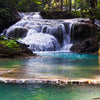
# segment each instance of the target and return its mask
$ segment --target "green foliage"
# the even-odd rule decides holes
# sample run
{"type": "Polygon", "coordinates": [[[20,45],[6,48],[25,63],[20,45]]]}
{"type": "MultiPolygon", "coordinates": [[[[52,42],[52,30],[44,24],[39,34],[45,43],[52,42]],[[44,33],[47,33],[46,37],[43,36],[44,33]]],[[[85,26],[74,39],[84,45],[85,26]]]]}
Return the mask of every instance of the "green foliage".
{"type": "Polygon", "coordinates": [[[44,10],[47,11],[61,11],[60,6],[61,8],[61,4],[62,3],[53,1],[49,4],[46,4],[44,10]]]}
{"type": "Polygon", "coordinates": [[[4,40],[4,37],[2,36],[0,36],[0,40],[4,40]]]}
{"type": "Polygon", "coordinates": [[[2,19],[9,18],[10,17],[10,13],[9,8],[0,8],[0,18],[2,19]]]}
{"type": "Polygon", "coordinates": [[[80,11],[72,11],[72,14],[80,18],[81,16],[82,18],[82,15],[80,11]]]}
{"type": "Polygon", "coordinates": [[[100,9],[91,9],[88,13],[90,18],[95,18],[100,20],[100,9]]]}
{"type": "Polygon", "coordinates": [[[15,40],[0,40],[0,44],[5,47],[6,47],[12,51],[13,50],[20,50],[19,46],[16,42],[15,40]]]}
{"type": "MultiPolygon", "coordinates": [[[[42,6],[40,1],[36,0],[21,0],[23,1],[19,1],[17,5],[17,10],[20,11],[28,12],[33,11],[39,11],[40,10],[41,12],[41,6],[42,6]]],[[[43,8],[42,7],[42,9],[43,9],[43,8]]]]}
{"type": "Polygon", "coordinates": [[[96,9],[94,13],[95,13],[95,18],[100,20],[100,9],[96,9]]]}
{"type": "Polygon", "coordinates": [[[0,32],[2,32],[5,27],[8,26],[8,25],[11,21],[12,18],[11,13],[9,8],[0,8],[0,32]]]}
{"type": "Polygon", "coordinates": [[[99,8],[100,10],[100,1],[98,1],[97,8],[99,8]]]}

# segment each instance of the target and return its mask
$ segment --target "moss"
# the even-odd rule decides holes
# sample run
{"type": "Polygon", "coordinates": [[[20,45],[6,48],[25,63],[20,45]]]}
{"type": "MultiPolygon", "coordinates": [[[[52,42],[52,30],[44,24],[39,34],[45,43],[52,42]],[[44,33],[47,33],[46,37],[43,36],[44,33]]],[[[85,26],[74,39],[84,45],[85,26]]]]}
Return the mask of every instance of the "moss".
{"type": "Polygon", "coordinates": [[[14,41],[16,40],[3,40],[5,41],[0,41],[0,43],[9,48],[14,48],[14,49],[19,47],[19,45],[14,41]]]}
{"type": "Polygon", "coordinates": [[[0,37],[0,52],[3,53],[12,53],[14,51],[21,50],[20,45],[15,42],[17,41],[13,40],[6,40],[2,38],[4,37],[0,37]]]}

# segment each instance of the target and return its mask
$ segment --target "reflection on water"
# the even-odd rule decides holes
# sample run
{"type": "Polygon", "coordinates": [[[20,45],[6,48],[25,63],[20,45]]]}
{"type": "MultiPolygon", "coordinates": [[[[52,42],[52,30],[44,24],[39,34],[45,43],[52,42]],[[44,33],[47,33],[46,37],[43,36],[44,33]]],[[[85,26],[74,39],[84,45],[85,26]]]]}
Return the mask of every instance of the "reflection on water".
{"type": "Polygon", "coordinates": [[[88,86],[87,85],[83,86],[79,86],[75,85],[71,86],[65,86],[67,87],[61,86],[49,85],[43,84],[45,85],[39,84],[8,84],[0,83],[0,100],[100,100],[98,99],[92,99],[95,98],[100,98],[100,86],[96,86],[92,85],[88,86]]]}
{"type": "Polygon", "coordinates": [[[85,78],[95,78],[95,77],[100,75],[100,71],[98,67],[98,56],[85,54],[79,54],[63,52],[44,52],[38,53],[36,53],[42,57],[39,57],[27,59],[8,60],[0,60],[0,67],[2,68],[18,68],[16,72],[16,69],[14,71],[14,72],[9,73],[5,76],[11,77],[12,74],[12,77],[29,78],[46,78],[51,77],[51,78],[55,77],[60,78],[74,79],[85,78]],[[15,75],[15,73],[17,74],[19,75],[15,75]]]}
{"type": "MultiPolygon", "coordinates": [[[[85,78],[95,78],[95,77],[100,75],[100,71],[98,67],[98,56],[85,54],[79,54],[63,52],[43,52],[39,53],[36,53],[42,57],[31,58],[29,59],[16,59],[18,60],[12,59],[8,59],[4,60],[0,59],[0,68],[12,68],[15,70],[12,72],[7,74],[6,76],[10,77],[23,78],[46,78],[51,77],[51,78],[55,77],[60,78],[74,79],[85,78]]],[[[4,74],[0,76],[5,76],[5,74],[4,74]]]]}

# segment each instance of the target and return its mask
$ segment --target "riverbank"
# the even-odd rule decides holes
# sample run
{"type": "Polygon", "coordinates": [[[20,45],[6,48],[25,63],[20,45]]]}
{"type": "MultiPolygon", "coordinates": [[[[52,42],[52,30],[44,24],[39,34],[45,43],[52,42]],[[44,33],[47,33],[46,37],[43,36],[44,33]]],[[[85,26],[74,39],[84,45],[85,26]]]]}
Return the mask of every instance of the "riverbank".
{"type": "Polygon", "coordinates": [[[28,50],[28,45],[27,45],[20,43],[13,39],[5,39],[2,37],[0,37],[0,58],[11,58],[24,57],[32,57],[33,55],[33,57],[37,55],[35,54],[29,49],[28,50]]]}

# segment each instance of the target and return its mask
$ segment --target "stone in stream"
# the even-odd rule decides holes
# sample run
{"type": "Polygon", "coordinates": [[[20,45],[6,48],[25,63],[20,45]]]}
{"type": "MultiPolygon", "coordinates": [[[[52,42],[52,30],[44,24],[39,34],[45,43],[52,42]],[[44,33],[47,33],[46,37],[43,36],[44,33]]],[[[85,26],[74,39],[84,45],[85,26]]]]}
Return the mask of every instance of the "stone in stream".
{"type": "Polygon", "coordinates": [[[88,38],[93,37],[93,36],[95,33],[95,26],[90,23],[87,23],[82,22],[78,23],[74,23],[73,26],[74,26],[71,33],[71,41],[74,43],[80,41],[82,41],[88,38]]]}
{"type": "Polygon", "coordinates": [[[92,54],[98,51],[98,45],[95,39],[93,38],[89,38],[85,40],[80,42],[74,43],[72,47],[71,48],[72,53],[73,52],[82,53],[92,53],[92,54]]]}
{"type": "Polygon", "coordinates": [[[26,28],[19,26],[12,26],[14,27],[10,27],[10,28],[5,31],[7,32],[4,32],[4,35],[9,38],[15,38],[13,39],[20,38],[24,38],[27,34],[28,31],[27,28],[26,28]]]}
{"type": "Polygon", "coordinates": [[[6,78],[8,79],[4,78],[1,77],[0,80],[1,82],[8,83],[16,83],[20,84],[24,83],[31,84],[51,84],[63,86],[66,85],[97,85],[98,84],[99,85],[100,84],[100,80],[63,80],[57,79],[53,80],[49,79],[51,80],[47,79],[49,80],[45,79],[12,79],[6,78]]]}

